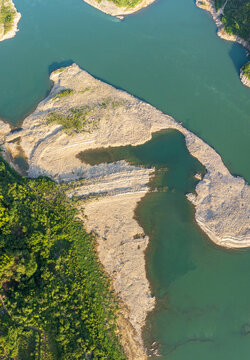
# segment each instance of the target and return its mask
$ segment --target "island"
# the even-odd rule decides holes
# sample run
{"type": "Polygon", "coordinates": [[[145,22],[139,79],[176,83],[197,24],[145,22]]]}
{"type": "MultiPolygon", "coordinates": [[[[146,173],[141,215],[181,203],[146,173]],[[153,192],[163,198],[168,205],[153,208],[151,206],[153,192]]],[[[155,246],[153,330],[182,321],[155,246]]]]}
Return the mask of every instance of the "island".
{"type": "MultiPolygon", "coordinates": [[[[196,0],[196,5],[200,8],[206,10],[210,12],[217,26],[218,30],[217,34],[223,39],[230,41],[234,41],[240,43],[249,53],[250,49],[250,29],[249,25],[250,21],[250,8],[248,0],[241,0],[243,1],[235,0],[196,0]]],[[[250,61],[241,68],[240,77],[242,82],[245,86],[250,87],[250,61]]]]}
{"type": "Polygon", "coordinates": [[[172,118],[146,103],[125,92],[94,78],[90,74],[74,65],[54,71],[50,77],[54,84],[50,93],[24,121],[20,129],[11,129],[5,122],[0,122],[0,135],[4,158],[18,172],[31,178],[49,178],[62,186],[63,194],[77,203],[78,219],[83,223],[86,230],[95,236],[97,254],[105,272],[111,280],[113,289],[119,301],[119,312],[116,322],[120,341],[128,359],[147,359],[147,354],[143,343],[142,332],[147,315],[155,307],[155,299],[152,295],[146,275],[144,255],[149,239],[134,218],[134,211],[138,203],[149,190],[148,184],[154,173],[154,167],[150,169],[132,165],[124,160],[96,165],[91,165],[82,161],[79,155],[86,150],[129,145],[136,146],[150,140],[153,133],[170,129],[177,130],[184,135],[188,151],[207,169],[203,178],[196,174],[199,180],[194,193],[186,195],[195,207],[195,219],[200,227],[217,245],[229,248],[242,248],[250,246],[250,229],[249,224],[250,202],[250,188],[243,178],[231,175],[218,153],[201,139],[172,118]]]}
{"type": "Polygon", "coordinates": [[[11,38],[15,36],[17,31],[18,31],[17,25],[21,17],[21,13],[18,13],[12,0],[1,0],[0,3],[0,41],[3,41],[11,38]]]}
{"type": "Polygon", "coordinates": [[[120,19],[123,19],[125,15],[128,15],[136,12],[152,4],[155,0],[84,0],[85,2],[99,10],[103,12],[112,16],[114,16],[120,19]]]}

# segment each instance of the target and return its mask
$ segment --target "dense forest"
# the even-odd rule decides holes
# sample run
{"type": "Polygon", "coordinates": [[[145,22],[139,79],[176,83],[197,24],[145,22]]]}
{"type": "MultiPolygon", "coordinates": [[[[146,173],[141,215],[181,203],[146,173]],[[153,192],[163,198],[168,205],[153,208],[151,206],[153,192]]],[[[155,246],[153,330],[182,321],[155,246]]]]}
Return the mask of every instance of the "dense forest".
{"type": "Polygon", "coordinates": [[[77,212],[73,200],[68,200],[61,186],[46,178],[28,179],[20,176],[10,168],[8,164],[0,157],[0,322],[0,359],[30,360],[83,359],[120,360],[125,359],[116,334],[116,317],[117,303],[111,289],[110,282],[101,269],[96,256],[94,238],[85,232],[81,222],[77,220],[77,212]]]}
{"type": "Polygon", "coordinates": [[[215,0],[215,6],[217,11],[225,5],[221,19],[227,32],[238,36],[249,42],[250,42],[250,0],[227,0],[229,1],[221,0],[215,0]]]}
{"type": "MultiPolygon", "coordinates": [[[[226,32],[240,37],[246,41],[250,45],[250,0],[214,0],[215,4],[216,10],[223,9],[223,13],[221,15],[221,20],[224,26],[226,32]]],[[[250,79],[250,62],[249,62],[243,66],[242,69],[243,74],[250,79]]]]}

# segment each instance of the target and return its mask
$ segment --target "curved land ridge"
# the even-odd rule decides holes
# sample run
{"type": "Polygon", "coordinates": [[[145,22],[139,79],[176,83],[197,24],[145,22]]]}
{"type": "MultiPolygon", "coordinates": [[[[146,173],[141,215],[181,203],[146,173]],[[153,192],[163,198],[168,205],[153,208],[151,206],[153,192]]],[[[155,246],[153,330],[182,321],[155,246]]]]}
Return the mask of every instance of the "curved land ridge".
{"type": "Polygon", "coordinates": [[[19,30],[18,30],[17,26],[19,21],[21,17],[21,15],[17,10],[12,0],[1,0],[0,3],[0,41],[3,41],[14,37],[19,30]]]}
{"type": "Polygon", "coordinates": [[[188,151],[206,167],[207,172],[197,185],[195,194],[188,194],[188,199],[195,205],[195,219],[204,232],[218,245],[230,248],[250,247],[250,188],[243,178],[232,176],[215,150],[172,118],[146,103],[93,77],[75,64],[53,72],[50,77],[54,85],[48,97],[41,101],[35,111],[24,120],[21,129],[12,130],[3,121],[0,125],[0,136],[6,159],[18,169],[17,158],[27,159],[27,174],[32,177],[45,175],[59,182],[67,181],[70,185],[67,195],[85,199],[83,205],[86,217],[84,220],[87,231],[97,234],[98,255],[105,269],[112,279],[115,290],[123,304],[120,319],[122,338],[122,342],[129,359],[146,359],[141,333],[148,312],[153,309],[156,300],[152,297],[146,276],[144,254],[149,240],[134,218],[134,210],[138,203],[148,190],[147,185],[155,170],[132,166],[125,161],[93,166],[81,162],[78,156],[81,151],[103,147],[142,144],[151,139],[152,133],[166,129],[175,129],[184,134],[188,151]]]}
{"type": "MultiPolygon", "coordinates": [[[[235,34],[227,32],[223,23],[220,17],[224,14],[224,10],[227,4],[230,0],[225,0],[224,4],[217,12],[216,9],[215,4],[215,0],[196,0],[196,5],[200,8],[209,12],[212,16],[212,17],[216,24],[218,31],[217,30],[217,35],[224,40],[236,42],[243,46],[249,53],[250,51],[250,47],[249,38],[248,41],[235,34]]],[[[250,79],[248,75],[249,74],[244,73],[244,65],[241,69],[240,74],[240,78],[242,82],[245,86],[250,87],[250,79]]]]}
{"type": "MultiPolygon", "coordinates": [[[[118,5],[112,0],[82,0],[84,1],[90,5],[103,12],[112,16],[114,16],[118,18],[123,19],[125,15],[128,15],[136,12],[152,4],[155,0],[142,0],[134,1],[135,5],[130,6],[126,6],[118,5]]],[[[124,3],[126,2],[122,2],[120,3],[124,3]]]]}

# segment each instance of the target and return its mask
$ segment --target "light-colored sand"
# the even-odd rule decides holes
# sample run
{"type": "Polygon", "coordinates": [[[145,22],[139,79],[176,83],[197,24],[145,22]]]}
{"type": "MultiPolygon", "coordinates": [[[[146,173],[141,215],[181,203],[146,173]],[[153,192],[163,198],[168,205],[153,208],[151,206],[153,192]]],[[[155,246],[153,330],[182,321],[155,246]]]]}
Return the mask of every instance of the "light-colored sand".
{"type": "Polygon", "coordinates": [[[207,144],[169,116],[123,91],[117,89],[94,78],[75,64],[61,71],[56,71],[50,75],[55,84],[49,96],[40,103],[35,111],[23,121],[22,130],[12,133],[6,126],[2,128],[2,141],[6,153],[14,159],[20,152],[20,146],[29,166],[29,176],[46,175],[58,181],[76,181],[67,195],[83,196],[90,199],[85,205],[87,229],[97,232],[99,256],[107,272],[112,276],[115,289],[128,311],[127,318],[134,327],[135,335],[129,338],[135,338],[143,357],[143,349],[141,337],[141,328],[145,322],[146,313],[151,310],[155,301],[150,295],[145,269],[144,252],[149,240],[142,235],[143,231],[133,218],[133,212],[137,203],[146,192],[148,180],[153,170],[132,167],[123,161],[115,163],[92,166],[82,163],[76,156],[82,151],[101,147],[142,144],[151,138],[154,132],[165,129],[175,129],[184,134],[188,151],[206,167],[207,172],[196,188],[196,194],[189,194],[188,198],[195,206],[195,218],[198,224],[214,242],[221,246],[237,248],[250,246],[250,188],[243,178],[232,176],[224,165],[220,156],[207,144]],[[48,114],[54,112],[66,114],[72,106],[77,108],[88,105],[92,110],[87,116],[88,123],[87,129],[91,131],[68,135],[58,124],[47,124],[48,114]],[[55,99],[54,96],[63,89],[72,89],[75,93],[60,99],[55,99]],[[77,179],[87,179],[83,182],[77,179]],[[136,233],[141,234],[137,239],[136,233]]]}
{"type": "Polygon", "coordinates": [[[99,2],[95,0],[84,0],[85,2],[103,12],[112,16],[115,16],[121,19],[126,15],[128,15],[136,12],[152,4],[155,0],[141,0],[136,6],[132,7],[122,7],[118,6],[111,0],[102,0],[99,2]]]}
{"type": "Polygon", "coordinates": [[[146,356],[141,335],[141,330],[145,323],[147,313],[153,309],[155,300],[151,295],[145,272],[144,252],[149,240],[134,218],[134,210],[138,203],[148,190],[147,184],[154,170],[131,166],[124,161],[111,164],[102,164],[93,167],[91,174],[86,168],[85,181],[76,182],[66,194],[70,197],[74,196],[90,200],[83,202],[84,214],[88,217],[84,220],[87,231],[97,234],[98,256],[106,271],[112,279],[114,288],[122,304],[118,322],[121,334],[122,343],[129,360],[144,360],[146,356]]]}
{"type": "Polygon", "coordinates": [[[4,34],[4,33],[3,29],[0,29],[0,41],[3,41],[14,37],[18,31],[19,31],[17,26],[19,21],[21,17],[21,14],[17,12],[17,9],[16,9],[14,4],[12,0],[9,1],[13,9],[16,13],[13,21],[13,25],[11,30],[4,34]]]}

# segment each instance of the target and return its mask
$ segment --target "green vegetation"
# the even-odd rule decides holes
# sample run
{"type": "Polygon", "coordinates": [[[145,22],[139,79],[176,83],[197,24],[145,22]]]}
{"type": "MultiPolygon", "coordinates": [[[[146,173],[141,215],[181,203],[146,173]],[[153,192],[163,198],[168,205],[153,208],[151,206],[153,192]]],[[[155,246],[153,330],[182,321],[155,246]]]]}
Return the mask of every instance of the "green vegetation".
{"type": "Polygon", "coordinates": [[[13,26],[13,23],[16,12],[12,7],[10,1],[8,0],[0,0],[0,25],[2,25],[4,30],[4,34],[5,34],[11,30],[13,26]]]}
{"type": "Polygon", "coordinates": [[[242,67],[242,71],[245,76],[247,76],[248,79],[250,79],[250,61],[249,61],[242,67]]]}
{"type": "Polygon", "coordinates": [[[89,87],[85,89],[80,91],[76,91],[72,89],[66,89],[62,90],[53,97],[52,100],[55,100],[63,98],[68,96],[71,95],[75,94],[76,92],[80,94],[82,94],[90,90],[90,88],[89,87]]]}
{"type": "MultiPolygon", "coordinates": [[[[250,40],[250,0],[228,0],[226,4],[224,9],[224,13],[221,17],[222,22],[227,33],[236,35],[240,37],[249,42],[250,40]]],[[[226,0],[215,0],[215,5],[217,11],[224,6],[226,0]]]]}
{"type": "MultiPolygon", "coordinates": [[[[68,113],[51,112],[48,117],[47,124],[56,123],[62,126],[63,129],[70,135],[75,133],[86,132],[90,132],[97,127],[100,120],[101,120],[102,116],[106,116],[109,110],[112,110],[124,104],[124,102],[119,100],[115,100],[111,98],[105,98],[101,100],[103,101],[97,103],[90,106],[87,105],[76,108],[71,108],[66,112],[68,113]]],[[[89,90],[88,88],[82,91],[83,93],[89,90]]]]}
{"type": "MultiPolygon", "coordinates": [[[[123,7],[133,7],[141,2],[143,0],[108,0],[114,3],[118,6],[123,7]]],[[[97,0],[98,3],[101,3],[102,0],[97,0]]]]}
{"type": "Polygon", "coordinates": [[[0,157],[0,359],[19,360],[74,360],[78,359],[107,360],[125,360],[116,336],[115,317],[117,304],[110,290],[110,283],[102,271],[95,254],[95,247],[93,237],[87,234],[76,216],[77,212],[72,202],[63,194],[63,187],[45,178],[27,179],[17,175],[0,157]]]}
{"type": "Polygon", "coordinates": [[[63,90],[56,94],[53,98],[53,100],[60,99],[68,96],[74,94],[74,90],[70,89],[67,89],[63,90]]]}
{"type": "Polygon", "coordinates": [[[72,108],[65,114],[57,113],[53,112],[49,115],[47,123],[49,124],[52,123],[56,123],[60,125],[62,125],[63,129],[69,134],[78,133],[86,130],[88,123],[87,116],[90,112],[91,110],[89,106],[81,106],[83,107],[76,108],[72,108]]]}

